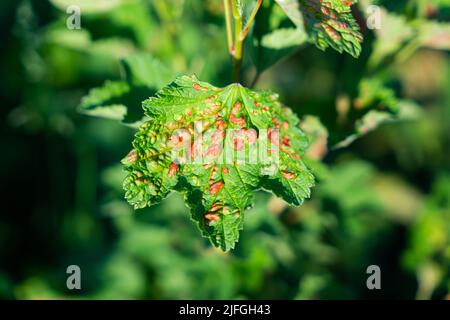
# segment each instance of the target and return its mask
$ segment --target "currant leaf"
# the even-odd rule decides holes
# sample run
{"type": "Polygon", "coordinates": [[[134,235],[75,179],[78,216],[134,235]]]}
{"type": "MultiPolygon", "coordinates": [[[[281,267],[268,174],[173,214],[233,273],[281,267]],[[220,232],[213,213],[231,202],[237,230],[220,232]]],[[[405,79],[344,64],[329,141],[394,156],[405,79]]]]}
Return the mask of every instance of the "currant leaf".
{"type": "Polygon", "coordinates": [[[239,231],[243,228],[244,212],[253,205],[253,192],[260,189],[271,191],[293,205],[299,205],[310,196],[310,189],[314,183],[313,176],[302,160],[308,139],[298,127],[299,121],[289,108],[282,106],[278,101],[278,96],[269,92],[253,91],[235,83],[222,89],[200,81],[195,76],[181,76],[142,104],[148,120],[142,125],[133,142],[133,149],[122,161],[128,174],[124,182],[125,197],[136,209],[156,204],[174,191],[184,194],[185,201],[191,210],[192,218],[198,225],[203,235],[215,245],[225,251],[233,249],[239,237],[239,231]]]}
{"type": "Polygon", "coordinates": [[[358,57],[361,51],[361,43],[363,39],[362,35],[359,30],[359,27],[351,13],[351,6],[358,1],[346,0],[276,0],[286,14],[298,28],[305,29],[309,36],[310,41],[314,43],[319,49],[324,50],[329,47],[341,53],[345,51],[354,57],[358,57]]]}

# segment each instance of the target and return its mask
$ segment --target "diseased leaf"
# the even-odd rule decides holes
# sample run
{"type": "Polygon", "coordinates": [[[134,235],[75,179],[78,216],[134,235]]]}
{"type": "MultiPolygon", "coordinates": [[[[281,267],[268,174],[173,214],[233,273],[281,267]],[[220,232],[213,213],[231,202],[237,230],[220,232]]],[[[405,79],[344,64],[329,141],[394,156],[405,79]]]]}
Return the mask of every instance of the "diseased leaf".
{"type": "Polygon", "coordinates": [[[309,36],[310,41],[314,43],[319,49],[324,50],[329,47],[334,49],[341,53],[345,51],[354,57],[358,57],[361,51],[362,35],[359,30],[359,27],[351,13],[351,6],[357,1],[345,0],[276,0],[286,14],[298,28],[305,29],[309,36]]]}
{"type": "Polygon", "coordinates": [[[184,194],[186,204],[190,207],[193,220],[197,222],[203,236],[209,238],[214,245],[226,251],[233,249],[243,226],[244,211],[253,205],[253,191],[263,188],[281,197],[290,204],[300,205],[309,195],[315,179],[301,159],[307,146],[307,138],[298,127],[299,120],[290,110],[279,103],[277,95],[268,92],[252,91],[236,83],[223,88],[217,88],[194,77],[182,76],[143,103],[145,114],[150,118],[141,127],[133,142],[133,149],[123,161],[128,173],[124,183],[126,199],[137,209],[158,203],[174,191],[184,194]]]}

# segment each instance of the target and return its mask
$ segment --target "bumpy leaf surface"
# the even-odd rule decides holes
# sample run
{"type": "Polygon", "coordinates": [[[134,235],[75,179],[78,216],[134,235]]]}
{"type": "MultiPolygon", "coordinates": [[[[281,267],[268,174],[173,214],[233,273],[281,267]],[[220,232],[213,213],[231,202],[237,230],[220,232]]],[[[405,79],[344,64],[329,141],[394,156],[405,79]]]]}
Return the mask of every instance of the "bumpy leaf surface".
{"type": "Polygon", "coordinates": [[[268,92],[252,91],[236,83],[223,88],[217,88],[194,77],[182,76],[143,103],[144,110],[149,120],[142,125],[133,142],[133,149],[122,161],[128,173],[124,185],[126,199],[137,209],[158,203],[174,191],[182,193],[188,206],[203,235],[210,239],[212,243],[226,251],[233,249],[243,225],[244,211],[253,205],[253,191],[260,189],[269,190],[292,205],[300,205],[305,198],[309,197],[314,178],[302,160],[303,152],[307,146],[307,139],[298,126],[298,119],[289,108],[283,107],[278,101],[277,95],[268,92]]]}
{"type": "Polygon", "coordinates": [[[362,36],[355,20],[351,13],[351,6],[358,1],[344,0],[275,0],[286,13],[286,14],[298,28],[305,28],[311,41],[319,48],[323,50],[330,47],[341,53],[345,51],[357,58],[361,51],[362,36]]]}

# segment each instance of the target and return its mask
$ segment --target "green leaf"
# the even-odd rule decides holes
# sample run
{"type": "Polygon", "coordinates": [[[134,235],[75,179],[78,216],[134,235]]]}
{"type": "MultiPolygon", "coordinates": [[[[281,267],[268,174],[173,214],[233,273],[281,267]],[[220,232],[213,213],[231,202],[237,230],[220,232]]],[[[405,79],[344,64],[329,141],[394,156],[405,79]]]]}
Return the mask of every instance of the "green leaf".
{"type": "Polygon", "coordinates": [[[159,89],[170,83],[173,79],[174,73],[165,66],[158,60],[148,53],[134,53],[121,61],[126,73],[126,78],[128,82],[135,86],[142,86],[159,89]]]}
{"type": "Polygon", "coordinates": [[[182,76],[143,103],[145,114],[150,118],[141,127],[135,138],[132,151],[122,161],[128,174],[124,182],[125,198],[137,209],[158,203],[174,191],[183,193],[186,204],[190,207],[193,220],[197,222],[203,236],[207,237],[216,246],[227,252],[234,247],[243,226],[244,211],[253,205],[253,192],[259,189],[271,191],[293,205],[300,205],[309,195],[315,179],[301,159],[308,144],[307,138],[298,127],[299,121],[292,111],[279,103],[277,95],[267,92],[253,91],[235,83],[224,88],[217,88],[194,77],[182,76]]]}
{"type": "Polygon", "coordinates": [[[326,128],[320,121],[319,117],[309,116],[305,116],[300,125],[300,128],[309,136],[310,143],[306,151],[306,156],[310,159],[320,160],[326,155],[328,146],[328,138],[329,134],[326,128]]]}
{"type": "Polygon", "coordinates": [[[79,106],[79,111],[88,115],[121,121],[122,123],[133,126],[138,126],[144,116],[141,105],[142,101],[170,82],[173,75],[171,71],[147,53],[136,53],[129,56],[121,61],[123,67],[125,71],[125,80],[121,81],[106,81],[102,87],[91,89],[87,95],[83,98],[79,106]]]}
{"type": "Polygon", "coordinates": [[[382,125],[387,123],[401,121],[409,121],[418,119],[421,113],[421,111],[418,105],[411,101],[406,100],[402,100],[397,102],[396,106],[397,110],[395,113],[377,110],[371,110],[356,122],[354,133],[350,135],[333,147],[335,149],[349,146],[352,143],[357,139],[376,129],[382,125]]]}
{"type": "Polygon", "coordinates": [[[386,110],[395,114],[398,110],[398,101],[394,90],[386,86],[382,79],[378,77],[372,77],[372,78],[361,79],[359,86],[359,95],[355,102],[357,108],[361,110],[368,109],[373,109],[386,110]]]}
{"type": "Polygon", "coordinates": [[[362,34],[360,33],[359,28],[354,18],[351,13],[351,5],[357,1],[343,0],[276,0],[286,14],[298,28],[305,29],[309,36],[310,41],[314,43],[319,49],[324,50],[329,47],[334,49],[341,53],[345,51],[354,57],[358,57],[361,51],[362,34]]]}
{"type": "Polygon", "coordinates": [[[263,37],[261,43],[265,48],[272,49],[281,49],[299,46],[306,40],[306,34],[301,31],[301,30],[293,28],[282,28],[274,31],[270,33],[263,37]]]}
{"type": "MultiPolygon", "coordinates": [[[[378,40],[374,42],[373,51],[370,58],[369,63],[371,67],[378,66],[381,62],[397,52],[414,36],[414,30],[408,23],[404,16],[399,16],[389,12],[384,8],[380,6],[380,18],[382,22],[379,29],[377,28],[373,30],[378,40]]],[[[366,12],[368,14],[367,9],[366,12]]]]}
{"type": "Polygon", "coordinates": [[[418,40],[422,46],[442,50],[450,50],[450,23],[441,23],[433,21],[428,21],[428,22],[421,24],[419,28],[418,40]]]}
{"type": "Polygon", "coordinates": [[[281,8],[273,2],[263,2],[262,6],[256,18],[252,34],[252,41],[248,42],[251,56],[254,63],[259,72],[263,71],[275,63],[282,58],[292,53],[302,45],[307,43],[308,37],[304,29],[295,27],[289,20],[281,8]]]}
{"type": "Polygon", "coordinates": [[[88,115],[111,119],[122,121],[126,115],[128,109],[119,101],[116,102],[115,99],[119,98],[130,91],[130,89],[127,83],[120,81],[115,82],[107,81],[102,87],[91,89],[88,94],[83,98],[79,107],[80,112],[88,115]]]}
{"type": "MultiPolygon", "coordinates": [[[[450,24],[447,22],[441,22],[423,19],[409,20],[402,16],[389,11],[383,7],[380,7],[380,18],[382,22],[379,28],[373,29],[377,39],[374,43],[373,51],[370,58],[369,63],[370,68],[374,68],[380,65],[384,62],[390,62],[395,59],[403,58],[407,58],[418,49],[422,47],[426,47],[441,50],[450,50],[450,24]]],[[[364,3],[362,9],[367,8],[368,3],[364,3]]],[[[369,13],[366,9],[366,18],[368,18],[369,13]]]]}

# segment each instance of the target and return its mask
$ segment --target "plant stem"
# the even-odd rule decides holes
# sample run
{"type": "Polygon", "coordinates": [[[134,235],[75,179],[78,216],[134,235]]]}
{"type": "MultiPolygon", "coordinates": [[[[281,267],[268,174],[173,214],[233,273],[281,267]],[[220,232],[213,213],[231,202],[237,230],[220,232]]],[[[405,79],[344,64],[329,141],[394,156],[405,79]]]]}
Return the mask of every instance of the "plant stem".
{"type": "Polygon", "coordinates": [[[241,9],[238,4],[238,0],[231,0],[232,8],[234,23],[234,41],[235,39],[233,54],[233,61],[232,82],[240,82],[240,74],[242,59],[243,40],[240,37],[242,29],[242,16],[241,9]]]}
{"type": "Polygon", "coordinates": [[[232,57],[234,54],[234,49],[232,33],[232,25],[231,27],[232,21],[230,9],[230,0],[223,0],[224,4],[225,17],[226,21],[226,29],[228,46],[229,52],[232,57]]]}
{"type": "Polygon", "coordinates": [[[240,2],[240,0],[224,0],[224,6],[226,23],[228,46],[229,52],[232,58],[233,63],[232,74],[232,82],[240,82],[240,78],[243,55],[243,44],[251,26],[255,19],[257,13],[262,4],[263,0],[258,0],[250,15],[249,18],[243,29],[242,8],[240,2]],[[234,23],[234,44],[233,39],[231,23],[230,6],[229,1],[231,1],[231,10],[234,23]]]}

